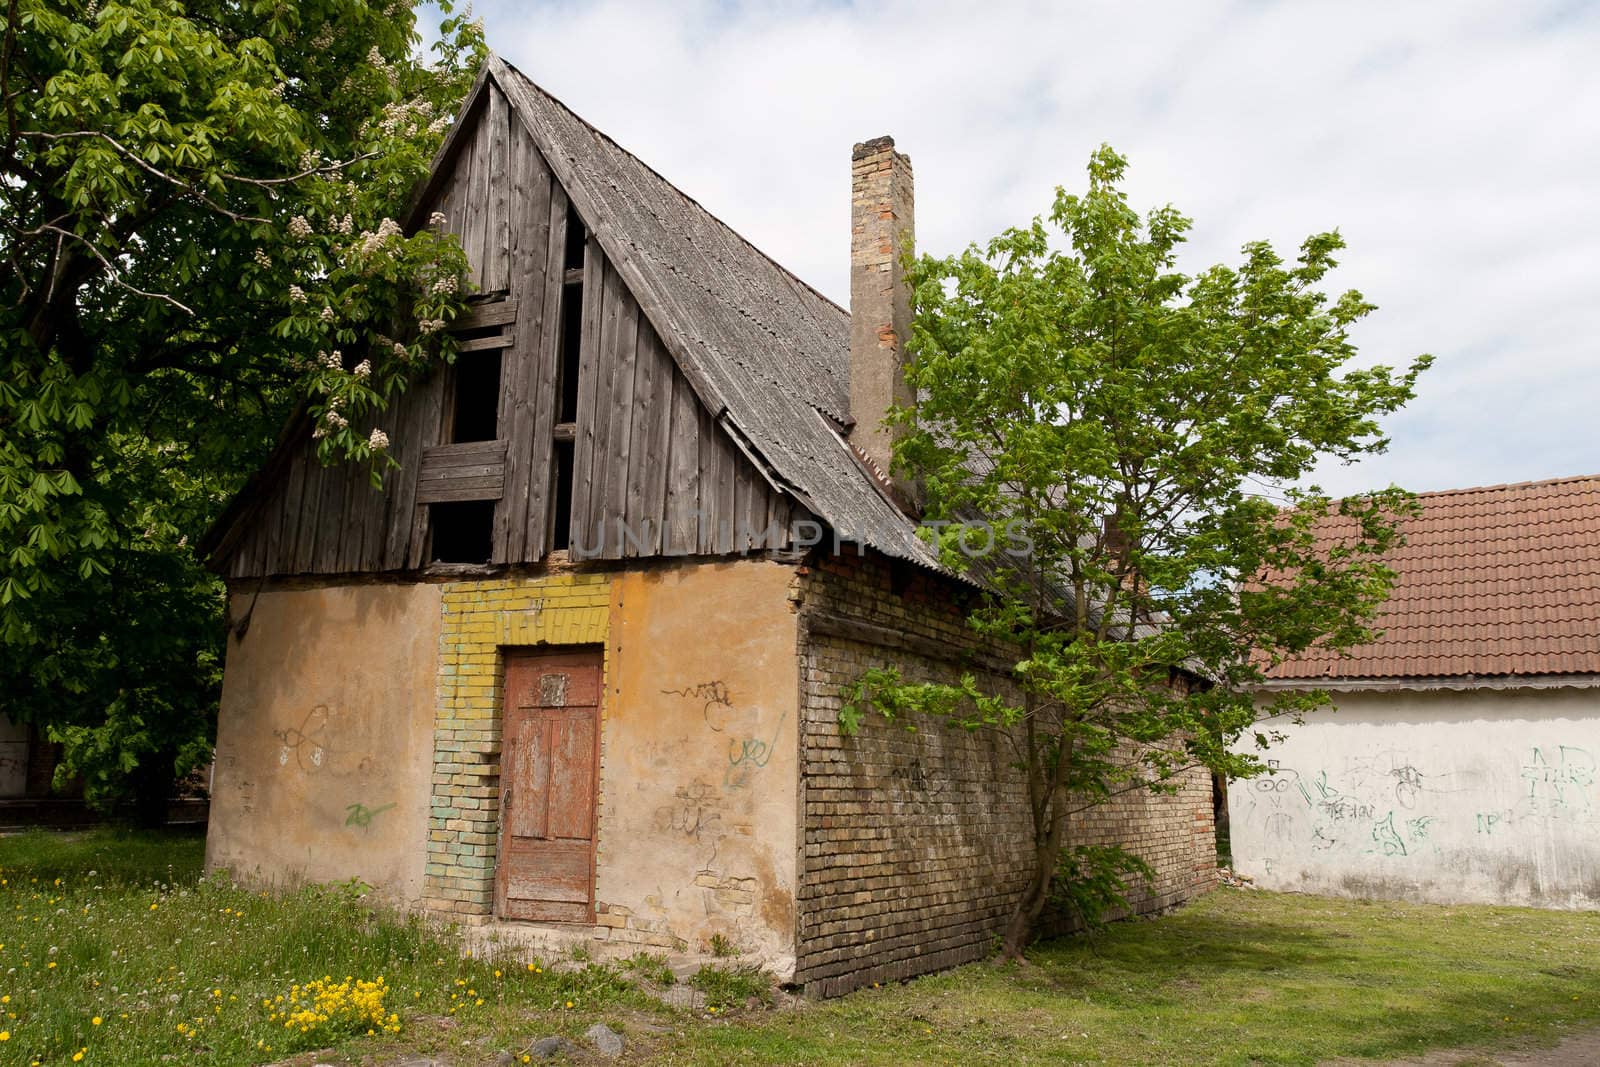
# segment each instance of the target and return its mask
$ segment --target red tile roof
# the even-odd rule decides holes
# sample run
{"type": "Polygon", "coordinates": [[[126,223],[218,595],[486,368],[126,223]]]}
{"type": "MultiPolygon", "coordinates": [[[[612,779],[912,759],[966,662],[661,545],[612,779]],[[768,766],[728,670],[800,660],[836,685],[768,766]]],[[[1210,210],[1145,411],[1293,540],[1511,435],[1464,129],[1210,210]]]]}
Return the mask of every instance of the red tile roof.
{"type": "Polygon", "coordinates": [[[1420,514],[1401,523],[1407,542],[1386,558],[1399,577],[1376,625],[1383,636],[1342,656],[1314,648],[1268,672],[1272,679],[1376,679],[1600,673],[1600,475],[1419,494],[1420,514]]]}

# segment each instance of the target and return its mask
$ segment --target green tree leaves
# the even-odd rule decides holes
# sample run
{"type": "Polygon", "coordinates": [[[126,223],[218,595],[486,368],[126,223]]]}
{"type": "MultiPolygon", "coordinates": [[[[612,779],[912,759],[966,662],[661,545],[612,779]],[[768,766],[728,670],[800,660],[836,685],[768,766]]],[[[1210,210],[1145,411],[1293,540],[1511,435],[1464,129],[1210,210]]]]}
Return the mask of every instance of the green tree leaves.
{"type": "Polygon", "coordinates": [[[407,324],[447,322],[465,297],[460,247],[430,226],[405,233],[401,217],[484,53],[480,30],[447,7],[433,64],[421,58],[411,4],[329,0],[290,5],[199,0],[19,0],[8,8],[0,71],[5,113],[0,141],[0,587],[0,681],[7,715],[46,722],[82,753],[101,751],[83,732],[120,721],[123,738],[162,736],[169,754],[205,733],[217,692],[222,590],[199,569],[190,546],[271,445],[290,411],[304,403],[316,416],[322,459],[369,464],[377,482],[391,463],[373,421],[424,365],[451,356],[441,331],[407,324]],[[131,633],[152,617],[182,639],[143,647],[131,633]],[[147,659],[165,672],[136,693],[129,664],[147,659]]]}
{"type": "Polygon", "coordinates": [[[949,566],[973,569],[990,591],[971,621],[976,631],[1015,650],[1014,688],[997,697],[972,685],[909,684],[891,672],[871,672],[848,696],[852,715],[869,704],[900,718],[915,710],[969,728],[1004,728],[1022,740],[1037,854],[1033,881],[1006,941],[1018,953],[1051,887],[1072,805],[1098,802],[1129,789],[1164,789],[1178,771],[1200,765],[1238,776],[1260,769],[1257,757],[1233,752],[1230,743],[1264,716],[1301,714],[1323,702],[1320,695],[1280,695],[1256,707],[1264,668],[1315,643],[1338,649],[1363,642],[1394,577],[1381,561],[1410,498],[1394,488],[1337,503],[1302,483],[1322,456],[1353,459],[1385,449],[1379,420],[1409,400],[1426,355],[1404,369],[1357,367],[1349,329],[1374,309],[1357,291],[1330,297],[1320,289],[1344,244],[1336,233],[1314,234],[1288,263],[1263,241],[1244,246],[1240,262],[1186,275],[1176,264],[1191,221],[1169,206],[1138,214],[1120,187],[1127,162],[1107,147],[1090,159],[1086,193],[1059,191],[1048,215],[946,259],[923,257],[910,265],[915,317],[909,345],[918,406],[893,415],[905,430],[896,459],[927,488],[929,519],[1026,531],[1031,553],[996,556],[975,568],[966,531],[954,524],[931,535],[949,566]]]}

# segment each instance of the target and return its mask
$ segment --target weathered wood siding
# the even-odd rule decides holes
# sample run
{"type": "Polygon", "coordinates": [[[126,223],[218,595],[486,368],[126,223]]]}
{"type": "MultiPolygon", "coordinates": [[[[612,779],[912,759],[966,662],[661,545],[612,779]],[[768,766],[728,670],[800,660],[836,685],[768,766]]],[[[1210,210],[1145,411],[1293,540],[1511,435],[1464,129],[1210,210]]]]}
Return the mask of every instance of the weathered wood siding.
{"type": "MultiPolygon", "coordinates": [[[[308,428],[274,458],[261,482],[257,507],[242,514],[240,528],[221,542],[219,568],[230,577],[378,572],[417,569],[430,560],[429,502],[496,497],[492,562],[537,562],[552,545],[556,486],[553,443],[559,404],[563,302],[574,287],[563,284],[569,208],[568,197],[499,89],[491,82],[431,184],[431,205],[463,243],[480,300],[475,322],[499,328],[501,336],[472,346],[500,351],[502,384],[498,429],[504,464],[467,475],[454,468],[482,458],[449,454],[450,420],[453,371],[443,367],[416,384],[376,420],[389,434],[399,470],[388,473],[382,490],[372,489],[366,469],[348,464],[325,468],[316,459],[308,428]]],[[[791,498],[775,489],[704,407],[596,242],[589,238],[584,253],[581,343],[570,538],[575,559],[731,553],[784,546],[793,513],[791,498]]]]}
{"type": "Polygon", "coordinates": [[[703,407],[617,274],[591,239],[585,255],[585,316],[581,345],[573,502],[572,553],[575,558],[617,558],[654,555],[723,554],[784,545],[790,520],[789,498],[776,492],[703,407]]]}

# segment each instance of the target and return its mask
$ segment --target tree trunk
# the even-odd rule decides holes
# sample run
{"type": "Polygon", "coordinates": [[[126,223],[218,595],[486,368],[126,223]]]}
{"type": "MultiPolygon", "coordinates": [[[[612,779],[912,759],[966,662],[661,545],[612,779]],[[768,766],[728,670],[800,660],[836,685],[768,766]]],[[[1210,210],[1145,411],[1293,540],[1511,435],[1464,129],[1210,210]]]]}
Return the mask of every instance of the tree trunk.
{"type": "Polygon", "coordinates": [[[1032,942],[1035,926],[1047,903],[1055,866],[1054,857],[1056,853],[1051,852],[1048,862],[1040,851],[1035,858],[1035,868],[1030,876],[1028,884],[1008,922],[1002,944],[1002,954],[1005,959],[1021,962],[1026,947],[1032,942]]]}
{"type": "Polygon", "coordinates": [[[1002,944],[1002,954],[1007,960],[1019,961],[1023,959],[1023,952],[1033,939],[1036,925],[1048,902],[1061,851],[1066,827],[1063,799],[1058,786],[1053,788],[1044,815],[1045,828],[1036,828],[1034,866],[1025,889],[1008,923],[1002,944]]]}

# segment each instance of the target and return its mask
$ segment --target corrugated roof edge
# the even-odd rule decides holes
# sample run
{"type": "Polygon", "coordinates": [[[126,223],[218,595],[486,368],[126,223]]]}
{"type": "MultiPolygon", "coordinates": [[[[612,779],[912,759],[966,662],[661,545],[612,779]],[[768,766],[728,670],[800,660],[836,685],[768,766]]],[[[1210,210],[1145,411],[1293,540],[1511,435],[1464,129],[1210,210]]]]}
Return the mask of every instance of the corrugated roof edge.
{"type": "Polygon", "coordinates": [[[1600,688],[1600,674],[1576,673],[1570,674],[1490,675],[1482,674],[1380,678],[1341,678],[1335,677],[1270,679],[1254,688],[1262,692],[1321,690],[1332,692],[1445,691],[1582,688],[1600,688]]]}

